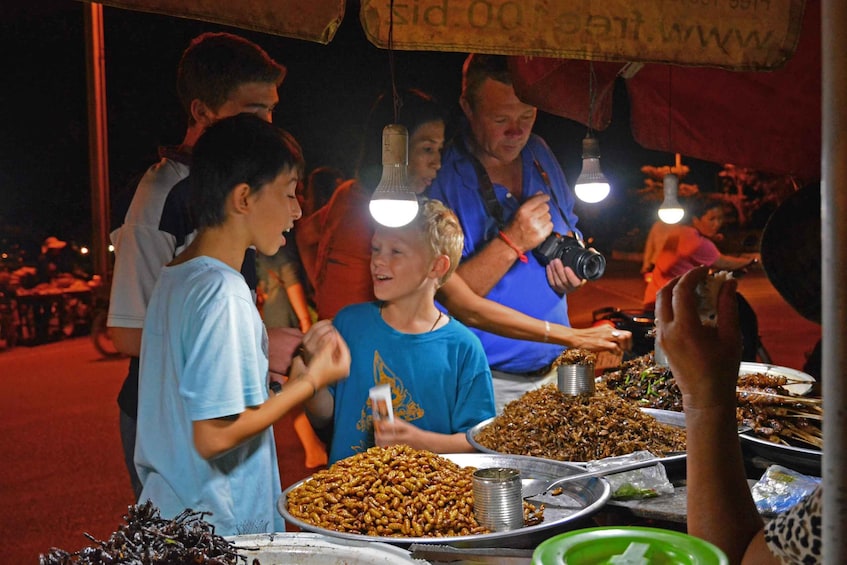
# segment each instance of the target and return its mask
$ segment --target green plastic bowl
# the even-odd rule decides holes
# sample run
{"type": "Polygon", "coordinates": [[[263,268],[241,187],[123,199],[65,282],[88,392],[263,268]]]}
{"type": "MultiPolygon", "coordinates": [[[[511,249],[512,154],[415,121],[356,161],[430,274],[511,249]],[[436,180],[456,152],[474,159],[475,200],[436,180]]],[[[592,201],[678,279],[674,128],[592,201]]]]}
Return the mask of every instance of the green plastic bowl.
{"type": "Polygon", "coordinates": [[[532,565],[602,565],[624,563],[647,563],[654,565],[728,565],[728,558],[720,549],[710,543],[690,535],[670,530],[644,527],[600,527],[577,530],[558,535],[542,542],[533,552],[532,565]],[[644,558],[628,561],[620,557],[627,553],[629,548],[629,556],[641,554],[644,558]],[[641,544],[630,548],[631,544],[641,544]]]}

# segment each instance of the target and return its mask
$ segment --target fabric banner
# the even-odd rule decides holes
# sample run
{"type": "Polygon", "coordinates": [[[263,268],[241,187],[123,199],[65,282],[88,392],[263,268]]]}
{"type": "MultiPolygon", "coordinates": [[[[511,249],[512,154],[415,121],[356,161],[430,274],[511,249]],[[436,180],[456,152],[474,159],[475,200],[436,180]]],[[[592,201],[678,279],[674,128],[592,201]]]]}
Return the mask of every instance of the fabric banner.
{"type": "Polygon", "coordinates": [[[148,0],[106,0],[97,2],[105,6],[192,19],[231,26],[243,29],[327,44],[332,40],[345,14],[345,0],[148,0]]]}
{"type": "Polygon", "coordinates": [[[781,69],[767,72],[742,72],[716,68],[644,63],[631,64],[564,59],[511,57],[510,62],[517,94],[522,100],[547,112],[586,124],[591,114],[591,128],[603,131],[611,122],[615,81],[625,81],[630,123],[634,138],[643,147],[720,163],[729,163],[768,172],[792,174],[807,182],[821,177],[821,17],[820,2],[812,1],[807,4],[802,25],[801,37],[794,55],[781,69]],[[594,90],[593,105],[590,94],[594,90]]]}
{"type": "Polygon", "coordinates": [[[368,40],[378,47],[387,48],[389,31],[392,26],[392,48],[403,50],[435,50],[614,61],[664,62],[682,65],[712,66],[736,70],[767,70],[781,67],[796,49],[805,4],[802,0],[614,0],[362,0],[360,18],[368,40]],[[393,22],[389,21],[392,2],[393,22]]]}

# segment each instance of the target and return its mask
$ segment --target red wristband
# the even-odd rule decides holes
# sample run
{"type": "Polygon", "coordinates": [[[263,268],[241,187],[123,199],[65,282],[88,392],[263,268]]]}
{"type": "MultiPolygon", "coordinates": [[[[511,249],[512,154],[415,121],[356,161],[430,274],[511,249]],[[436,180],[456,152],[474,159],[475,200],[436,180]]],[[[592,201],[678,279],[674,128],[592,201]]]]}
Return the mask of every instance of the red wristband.
{"type": "Polygon", "coordinates": [[[504,242],[517,253],[519,260],[524,263],[527,263],[528,261],[526,254],[521,251],[508,237],[502,230],[498,232],[500,239],[504,242]]]}

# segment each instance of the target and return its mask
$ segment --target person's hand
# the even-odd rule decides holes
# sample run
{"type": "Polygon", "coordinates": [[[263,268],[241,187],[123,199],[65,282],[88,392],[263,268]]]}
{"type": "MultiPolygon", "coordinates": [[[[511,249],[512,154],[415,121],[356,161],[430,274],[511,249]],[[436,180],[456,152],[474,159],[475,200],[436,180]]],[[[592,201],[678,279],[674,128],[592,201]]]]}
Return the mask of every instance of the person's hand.
{"type": "Polygon", "coordinates": [[[630,331],[618,329],[612,324],[605,323],[600,325],[582,329],[573,329],[574,339],[573,337],[574,344],[570,347],[585,349],[594,352],[607,351],[616,354],[621,354],[632,349],[632,334],[630,331]]]}
{"type": "Polygon", "coordinates": [[[583,286],[587,281],[578,277],[571,267],[566,267],[559,258],[551,260],[546,267],[547,281],[551,288],[560,295],[567,294],[576,290],[583,286]]]}
{"type": "Polygon", "coordinates": [[[738,268],[731,271],[734,278],[738,279],[742,277],[748,273],[752,269],[758,266],[759,262],[758,258],[753,258],[744,265],[738,268]]]}
{"type": "Polygon", "coordinates": [[[532,196],[522,203],[509,224],[503,231],[511,242],[524,252],[530,251],[543,242],[553,232],[553,224],[548,202],[551,196],[540,193],[532,196]]]}
{"type": "Polygon", "coordinates": [[[708,275],[708,267],[699,267],[671,281],[658,292],[656,307],[657,342],[665,353],[676,381],[683,393],[683,403],[686,408],[705,408],[721,405],[735,404],[735,391],[741,357],[742,346],[738,315],[736,292],[737,283],[731,279],[723,283],[719,292],[717,304],[717,323],[715,327],[702,325],[698,311],[697,285],[708,275]]]}
{"type": "Polygon", "coordinates": [[[374,421],[374,432],[376,446],[385,447],[402,444],[418,449],[421,444],[418,439],[422,433],[421,429],[399,418],[395,417],[392,423],[387,420],[374,421]]]}
{"type": "Polygon", "coordinates": [[[312,357],[321,347],[327,340],[331,340],[336,332],[331,320],[320,320],[311,326],[304,336],[302,343],[302,347],[299,353],[303,358],[304,362],[308,365],[312,357]]]}
{"type": "Polygon", "coordinates": [[[311,356],[306,368],[307,378],[311,379],[317,389],[334,383],[349,376],[351,358],[349,349],[344,339],[333,327],[331,332],[327,332],[319,341],[317,348],[311,356]]]}

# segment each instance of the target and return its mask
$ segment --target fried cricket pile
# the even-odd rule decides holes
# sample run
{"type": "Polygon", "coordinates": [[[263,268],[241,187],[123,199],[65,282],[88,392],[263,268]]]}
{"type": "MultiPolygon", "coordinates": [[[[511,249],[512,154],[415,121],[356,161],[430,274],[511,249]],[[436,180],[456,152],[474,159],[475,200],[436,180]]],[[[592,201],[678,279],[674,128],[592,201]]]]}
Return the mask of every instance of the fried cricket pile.
{"type": "Polygon", "coordinates": [[[662,423],[641,411],[634,403],[627,402],[598,382],[594,395],[565,395],[555,385],[550,384],[529,392],[506,405],[503,412],[474,437],[480,445],[499,453],[527,455],[562,461],[581,462],[628,454],[645,449],[656,455],[685,450],[685,433],[682,428],[662,423]]]}

